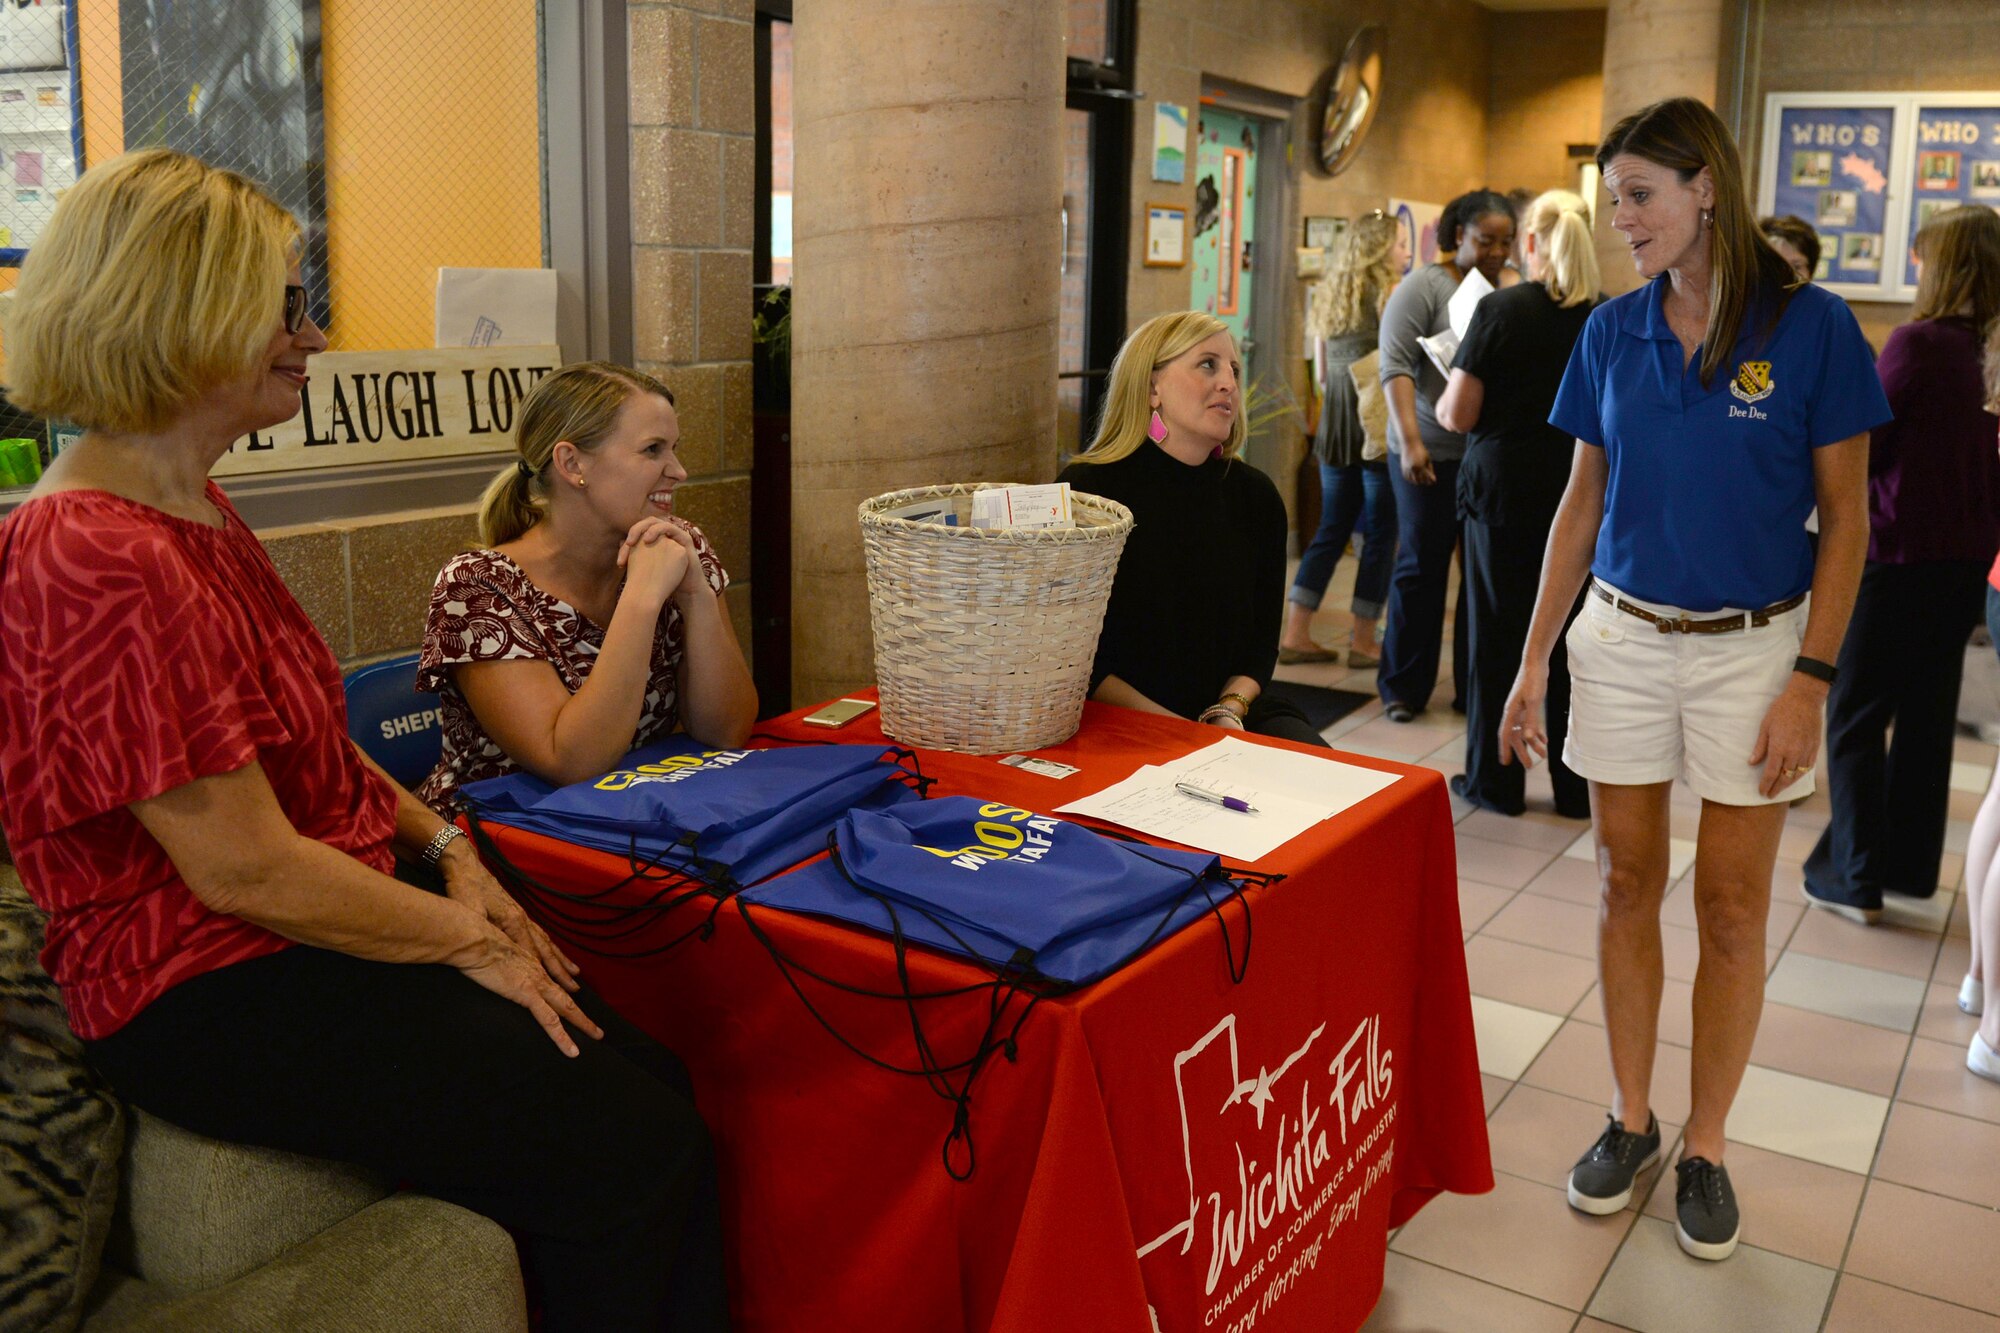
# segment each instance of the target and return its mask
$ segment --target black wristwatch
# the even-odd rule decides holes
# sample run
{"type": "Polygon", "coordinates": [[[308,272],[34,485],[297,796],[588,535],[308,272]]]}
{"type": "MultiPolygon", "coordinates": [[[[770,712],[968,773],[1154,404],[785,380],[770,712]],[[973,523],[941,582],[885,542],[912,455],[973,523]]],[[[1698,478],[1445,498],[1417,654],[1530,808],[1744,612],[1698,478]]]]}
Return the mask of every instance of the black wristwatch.
{"type": "Polygon", "coordinates": [[[1834,665],[1808,656],[1800,655],[1795,659],[1793,670],[1823,682],[1831,686],[1837,678],[1837,670],[1834,665]]]}

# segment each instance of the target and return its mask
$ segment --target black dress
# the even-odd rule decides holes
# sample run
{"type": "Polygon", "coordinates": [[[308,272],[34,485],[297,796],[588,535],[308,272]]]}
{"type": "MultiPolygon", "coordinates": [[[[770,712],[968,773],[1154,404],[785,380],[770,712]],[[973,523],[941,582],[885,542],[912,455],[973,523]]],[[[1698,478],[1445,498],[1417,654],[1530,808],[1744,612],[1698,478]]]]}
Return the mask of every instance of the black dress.
{"type": "MultiPolygon", "coordinates": [[[[1285,587],[1287,519],[1282,500],[1269,478],[1244,461],[1213,458],[1191,467],[1148,442],[1123,459],[1101,464],[1074,462],[1058,476],[1077,490],[1114,500],[1130,509],[1135,521],[1119,563],[1094,664],[1091,690],[1112,674],[1162,707],[1191,720],[1217,701],[1229,678],[1242,675],[1268,687],[1276,658],[1285,587]]],[[[1246,720],[1249,731],[1324,744],[1294,707],[1260,695],[1246,720]]]]}
{"type": "MultiPolygon", "coordinates": [[[[1469,433],[1457,484],[1458,513],[1463,523],[1463,569],[1468,610],[1467,749],[1464,780],[1453,789],[1476,804],[1511,814],[1523,810],[1525,769],[1500,762],[1498,728],[1524,651],[1550,530],[1571,470],[1573,440],[1547,422],[1570,355],[1594,302],[1560,308],[1539,282],[1526,282],[1483,298],[1476,309],[1453,366],[1481,379],[1484,390],[1479,422],[1469,433]]],[[[1588,815],[1588,784],[1561,761],[1567,729],[1570,686],[1565,650],[1559,637],[1551,655],[1546,706],[1550,773],[1558,811],[1580,818],[1588,815]]]]}

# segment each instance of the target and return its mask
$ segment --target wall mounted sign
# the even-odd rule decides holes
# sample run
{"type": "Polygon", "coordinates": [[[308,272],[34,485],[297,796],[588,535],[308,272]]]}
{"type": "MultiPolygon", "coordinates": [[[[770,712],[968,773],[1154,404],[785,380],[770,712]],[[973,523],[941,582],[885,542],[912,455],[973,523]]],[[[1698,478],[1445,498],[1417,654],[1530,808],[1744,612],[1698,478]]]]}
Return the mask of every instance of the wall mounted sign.
{"type": "Polygon", "coordinates": [[[1188,130],[1188,112],[1185,106],[1161,102],[1154,105],[1154,153],[1151,176],[1155,182],[1180,183],[1185,182],[1188,130]]]}
{"type": "Polygon", "coordinates": [[[238,441],[212,471],[216,477],[512,449],[521,401],[541,378],[563,364],[560,349],[554,345],[323,353],[310,358],[300,414],[288,422],[238,441]]]}
{"type": "Polygon", "coordinates": [[[1772,93],[1766,101],[1760,173],[1759,212],[1797,215],[1813,225],[1822,240],[1822,256],[1816,279],[1837,295],[1860,300],[1902,301],[1914,298],[1917,273],[1909,255],[1911,237],[1942,210],[1964,206],[2000,207],[2000,93],[1772,93]]]}
{"type": "Polygon", "coordinates": [[[1187,209],[1177,205],[1149,204],[1144,265],[1148,267],[1179,267],[1185,263],[1187,209]]]}

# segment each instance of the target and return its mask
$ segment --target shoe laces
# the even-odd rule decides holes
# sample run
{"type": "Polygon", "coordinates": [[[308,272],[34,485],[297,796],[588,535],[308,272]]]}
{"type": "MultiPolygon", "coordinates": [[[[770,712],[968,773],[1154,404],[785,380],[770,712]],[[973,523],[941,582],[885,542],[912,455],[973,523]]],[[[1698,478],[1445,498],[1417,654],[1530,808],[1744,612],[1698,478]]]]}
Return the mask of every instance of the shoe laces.
{"type": "Polygon", "coordinates": [[[1688,1158],[1679,1164],[1676,1198],[1677,1205],[1697,1198],[1711,1209],[1719,1209],[1723,1206],[1722,1171],[1720,1167],[1703,1158],[1688,1158]]]}
{"type": "Polygon", "coordinates": [[[1594,1159],[1602,1161],[1614,1161],[1622,1166],[1628,1164],[1643,1135],[1628,1131],[1622,1122],[1607,1114],[1608,1125],[1592,1148],[1591,1155],[1594,1159]]]}

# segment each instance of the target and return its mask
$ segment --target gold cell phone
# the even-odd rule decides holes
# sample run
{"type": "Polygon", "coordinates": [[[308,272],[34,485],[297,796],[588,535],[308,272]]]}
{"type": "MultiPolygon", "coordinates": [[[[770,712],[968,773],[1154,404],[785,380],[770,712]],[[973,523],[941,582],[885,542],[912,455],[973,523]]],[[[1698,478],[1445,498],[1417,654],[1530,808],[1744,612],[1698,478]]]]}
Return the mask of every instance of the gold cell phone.
{"type": "Polygon", "coordinates": [[[802,721],[808,725],[830,728],[842,727],[876,707],[875,701],[843,697],[804,716],[802,721]]]}

